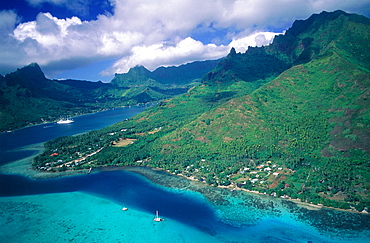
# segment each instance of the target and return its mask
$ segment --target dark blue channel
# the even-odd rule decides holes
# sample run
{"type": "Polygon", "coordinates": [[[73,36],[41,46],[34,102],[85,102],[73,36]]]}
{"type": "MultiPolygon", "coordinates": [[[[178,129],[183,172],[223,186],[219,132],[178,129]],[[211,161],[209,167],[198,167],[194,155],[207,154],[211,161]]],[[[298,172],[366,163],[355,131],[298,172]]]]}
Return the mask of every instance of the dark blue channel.
{"type": "Polygon", "coordinates": [[[219,220],[215,214],[213,209],[201,195],[196,193],[184,192],[177,190],[170,190],[152,183],[143,176],[131,172],[123,171],[105,171],[90,174],[49,179],[35,180],[23,176],[15,175],[0,174],[0,196],[17,196],[69,192],[79,191],[95,195],[115,202],[122,205],[142,211],[154,214],[158,210],[163,218],[170,218],[206,231],[211,231],[215,230],[213,226],[219,220]],[[206,229],[203,225],[207,225],[206,229]]]}

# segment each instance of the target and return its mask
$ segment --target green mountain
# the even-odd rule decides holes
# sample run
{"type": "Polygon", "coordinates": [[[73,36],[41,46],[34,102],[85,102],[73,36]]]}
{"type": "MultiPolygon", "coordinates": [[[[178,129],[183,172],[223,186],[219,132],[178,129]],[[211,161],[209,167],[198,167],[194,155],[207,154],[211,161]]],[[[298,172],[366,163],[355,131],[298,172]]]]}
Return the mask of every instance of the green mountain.
{"type": "Polygon", "coordinates": [[[117,94],[126,100],[140,101],[145,102],[170,98],[176,95],[184,93],[191,87],[200,83],[203,75],[214,68],[218,64],[219,60],[208,60],[210,61],[195,62],[175,67],[161,67],[151,72],[141,65],[130,69],[128,73],[120,74],[116,74],[111,83],[112,85],[127,89],[125,92],[117,94]]]}
{"type": "Polygon", "coordinates": [[[80,90],[71,88],[56,81],[47,79],[37,64],[34,63],[29,65],[3,77],[0,86],[0,118],[1,122],[0,131],[18,128],[31,124],[40,123],[44,121],[57,119],[61,116],[67,116],[82,113],[91,112],[99,108],[94,105],[86,104],[95,102],[90,100],[89,96],[83,96],[80,90]]]}
{"type": "Polygon", "coordinates": [[[115,78],[109,83],[83,81],[77,80],[51,80],[46,78],[38,64],[33,63],[12,73],[0,78],[0,131],[11,130],[29,125],[52,121],[58,119],[62,116],[72,116],[120,106],[131,105],[157,101],[170,98],[174,96],[185,92],[192,86],[199,82],[203,74],[215,67],[218,61],[205,61],[186,64],[179,67],[159,68],[153,72],[148,71],[143,67],[137,67],[132,69],[126,74],[116,74],[115,78]]]}
{"type": "MultiPolygon", "coordinates": [[[[369,94],[370,90],[370,39],[370,20],[363,16],[336,11],[331,13],[324,12],[313,15],[308,20],[297,20],[284,35],[277,36],[269,46],[248,49],[247,53],[236,53],[234,49],[214,69],[203,76],[202,83],[189,89],[186,93],[165,101],[127,121],[79,136],[58,138],[45,144],[45,153],[35,158],[34,167],[41,170],[60,170],[86,168],[93,166],[120,165],[143,165],[162,168],[174,173],[193,177],[211,184],[242,188],[272,195],[297,198],[307,202],[348,209],[352,207],[359,211],[370,208],[370,110],[369,94]],[[76,165],[68,161],[85,157],[76,165]],[[97,148],[98,153],[92,154],[91,147],[97,148]],[[59,155],[50,157],[53,151],[59,151],[59,155]]],[[[143,77],[150,75],[144,69],[138,68],[136,75],[143,77]]]]}
{"type": "Polygon", "coordinates": [[[202,76],[216,67],[220,60],[209,60],[207,61],[199,61],[186,64],[178,66],[164,67],[160,67],[155,70],[151,72],[142,66],[137,66],[130,69],[128,73],[120,74],[116,74],[114,78],[111,82],[114,85],[121,87],[135,87],[144,85],[149,86],[166,86],[179,87],[192,85],[194,83],[200,83],[202,76]]]}

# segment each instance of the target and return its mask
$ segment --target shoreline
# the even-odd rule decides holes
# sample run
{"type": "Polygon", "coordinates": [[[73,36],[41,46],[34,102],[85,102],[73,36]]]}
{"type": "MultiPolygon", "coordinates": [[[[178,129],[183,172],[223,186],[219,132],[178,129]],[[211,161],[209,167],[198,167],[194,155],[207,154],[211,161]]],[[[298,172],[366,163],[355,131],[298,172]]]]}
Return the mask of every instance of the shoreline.
{"type": "MultiPolygon", "coordinates": [[[[75,118],[88,115],[94,114],[110,110],[118,108],[128,108],[128,109],[136,107],[137,108],[144,107],[142,108],[147,108],[155,105],[156,103],[157,102],[152,102],[149,104],[144,103],[130,106],[120,106],[108,108],[103,108],[99,110],[91,112],[78,114],[74,114],[71,118],[75,118]]],[[[6,130],[0,131],[0,134],[5,133],[3,134],[10,133],[27,128],[37,126],[39,125],[52,124],[57,122],[57,120],[53,120],[51,121],[43,122],[32,124],[10,130],[6,130]]]]}
{"type": "MultiPolygon", "coordinates": [[[[14,130],[8,130],[0,131],[0,135],[2,133],[10,133],[27,128],[28,128],[41,125],[52,124],[57,122],[59,120],[54,120],[50,121],[43,122],[32,124],[28,124],[28,125],[13,129],[14,130]]],[[[71,118],[74,118],[82,116],[87,115],[93,114],[105,111],[110,109],[104,109],[94,112],[78,114],[73,115],[71,118]]]]}
{"type": "MultiPolygon", "coordinates": [[[[141,205],[143,197],[131,196],[124,194],[128,192],[134,192],[140,194],[147,192],[144,188],[132,188],[129,184],[121,183],[122,177],[131,176],[139,177],[140,185],[164,192],[175,211],[201,212],[198,203],[190,204],[182,199],[186,208],[179,207],[171,201],[170,195],[188,198],[192,198],[209,209],[212,216],[212,221],[204,221],[195,214],[197,232],[204,232],[210,236],[226,236],[218,239],[228,239],[221,242],[242,241],[248,239],[266,242],[273,238],[280,231],[283,238],[291,235],[293,229],[299,231],[294,231],[294,236],[307,235],[302,242],[316,241],[326,242],[330,239],[349,239],[354,236],[343,235],[343,237],[336,232],[332,233],[331,229],[337,229],[339,233],[345,233],[349,230],[338,228],[342,224],[334,222],[341,217],[345,217],[352,223],[361,222],[361,228],[357,229],[350,225],[350,232],[354,231],[362,243],[364,229],[369,236],[370,232],[367,223],[368,217],[342,213],[338,215],[335,211],[312,211],[301,208],[292,203],[283,203],[283,200],[236,191],[231,192],[222,188],[209,186],[199,181],[186,179],[180,176],[174,176],[162,169],[138,166],[97,167],[92,173],[96,175],[102,171],[117,171],[113,177],[115,183],[105,184],[113,187],[118,186],[117,192],[122,196],[115,200],[117,193],[112,194],[108,189],[107,195],[99,193],[88,193],[89,191],[74,190],[65,194],[51,191],[52,194],[41,194],[17,196],[6,196],[1,199],[9,203],[4,205],[12,210],[6,210],[11,216],[15,218],[9,226],[10,229],[16,230],[15,224],[20,223],[25,226],[37,223],[38,218],[31,223],[23,218],[28,215],[39,215],[39,218],[49,220],[44,211],[42,206],[35,210],[29,210],[28,206],[24,207],[17,206],[16,202],[33,202],[30,198],[44,203],[60,213],[58,217],[56,233],[67,232],[69,239],[73,233],[82,235],[85,241],[90,233],[83,227],[78,228],[69,226],[73,223],[78,226],[83,225],[84,220],[92,217],[99,223],[111,222],[112,226],[107,226],[122,237],[122,231],[134,232],[133,235],[143,231],[142,222],[132,226],[138,219],[134,217],[130,218],[133,212],[148,214],[144,207],[136,206],[136,202],[141,205]],[[78,200],[85,198],[84,194],[96,197],[99,202],[103,201],[108,203],[99,203],[99,209],[102,214],[96,214],[97,207],[88,207],[89,197],[86,201],[78,200]],[[83,195],[73,200],[68,200],[71,195],[83,195]],[[122,207],[129,207],[128,211],[123,213],[122,207]],[[71,219],[66,220],[64,215],[70,215],[71,219]],[[69,205],[78,205],[77,210],[69,205]],[[44,199],[50,196],[54,201],[44,199]],[[133,197],[133,202],[125,197],[133,197]],[[76,231],[69,231],[70,228],[76,228],[76,231]],[[124,222],[128,222],[129,226],[125,227],[124,222]],[[223,231],[223,227],[227,227],[228,231],[223,231]],[[129,175],[124,171],[133,172],[129,175]],[[108,207],[113,203],[114,207],[108,207]],[[13,216],[18,214],[22,217],[13,216]]],[[[155,233],[163,232],[164,227],[170,226],[171,222],[189,225],[194,228],[193,223],[183,222],[177,216],[183,216],[181,213],[172,219],[172,211],[165,208],[159,209],[166,219],[164,225],[153,222],[152,214],[158,207],[157,201],[151,202],[153,195],[149,193],[145,202],[152,205],[149,214],[145,219],[149,229],[155,233]]],[[[94,183],[94,176],[85,175],[83,181],[94,183]]],[[[107,236],[107,240],[110,236],[108,232],[100,231],[100,226],[93,231],[107,236]]],[[[72,178],[65,184],[78,183],[80,181],[72,178]]],[[[97,177],[109,179],[111,174],[106,174],[97,177]]],[[[45,181],[51,184],[55,181],[45,181]]],[[[49,222],[47,226],[54,225],[49,222]]],[[[144,234],[149,231],[145,229],[144,234]]]]}
{"type": "MultiPolygon", "coordinates": [[[[175,186],[176,189],[191,188],[188,190],[200,192],[196,190],[205,187],[224,189],[231,191],[235,190],[275,199],[283,200],[287,200],[294,203],[298,206],[311,210],[331,209],[350,213],[354,213],[366,215],[370,213],[366,212],[361,212],[350,209],[343,209],[330,207],[322,205],[318,205],[300,201],[299,199],[283,198],[271,196],[267,194],[236,187],[234,186],[220,186],[214,187],[196,179],[191,176],[190,177],[180,174],[171,173],[161,168],[157,168],[138,166],[104,166],[93,168],[93,171],[99,172],[102,171],[115,171],[120,170],[127,171],[139,174],[156,184],[166,187],[174,187],[163,181],[162,175],[154,173],[160,172],[172,176],[180,177],[186,179],[189,185],[175,186]]],[[[34,179],[47,179],[80,175],[89,174],[90,169],[84,169],[71,171],[55,172],[50,172],[38,171],[32,168],[32,161],[35,156],[41,152],[43,148],[42,144],[37,144],[28,148],[38,149],[36,154],[23,159],[11,162],[0,166],[0,173],[9,174],[15,174],[25,176],[34,179]]]]}
{"type": "MultiPolygon", "coordinates": [[[[23,147],[17,150],[25,150],[34,150],[35,152],[34,154],[25,158],[7,163],[0,166],[0,173],[7,174],[12,174],[21,175],[33,179],[44,179],[62,177],[76,175],[85,174],[85,170],[74,171],[58,172],[49,172],[39,171],[32,168],[32,162],[35,156],[41,153],[44,149],[43,143],[38,143],[32,145],[23,147]]],[[[86,170],[86,174],[87,172],[89,170],[86,170]]]]}
{"type": "MultiPolygon", "coordinates": [[[[264,196],[281,200],[287,200],[294,203],[299,206],[305,208],[309,210],[319,210],[325,208],[325,209],[329,209],[341,211],[351,213],[356,213],[365,215],[369,214],[368,212],[364,211],[361,212],[350,209],[343,209],[337,208],[321,205],[313,204],[305,202],[303,202],[299,199],[295,199],[282,197],[276,197],[268,195],[268,194],[250,190],[245,189],[234,186],[217,186],[217,188],[228,189],[226,190],[235,191],[233,190],[243,191],[243,192],[256,194],[262,196],[264,196]]],[[[179,176],[189,180],[198,182],[208,186],[211,186],[192,177],[195,177],[193,176],[188,177],[186,176],[181,174],[177,174],[169,173],[172,175],[179,176]]]]}
{"type": "MultiPolygon", "coordinates": [[[[14,128],[16,129],[10,130],[0,131],[0,135],[2,133],[9,133],[13,132],[27,128],[41,125],[52,124],[56,123],[58,120],[58,119],[50,121],[31,124],[18,128],[14,128]]],[[[113,109],[118,108],[130,108],[127,106],[120,106],[122,107],[106,108],[93,112],[83,113],[79,114],[75,114],[70,118],[75,118],[87,115],[95,114],[101,112],[102,112],[113,109]]]]}

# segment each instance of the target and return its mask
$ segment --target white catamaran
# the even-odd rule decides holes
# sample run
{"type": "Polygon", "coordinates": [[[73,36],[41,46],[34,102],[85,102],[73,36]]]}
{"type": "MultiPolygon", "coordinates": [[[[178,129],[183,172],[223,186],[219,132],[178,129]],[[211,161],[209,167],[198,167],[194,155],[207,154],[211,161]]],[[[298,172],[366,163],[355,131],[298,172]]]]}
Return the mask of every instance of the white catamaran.
{"type": "Polygon", "coordinates": [[[154,221],[159,222],[164,220],[164,219],[159,217],[158,215],[158,211],[156,211],[156,215],[154,219],[154,221]]]}
{"type": "Polygon", "coordinates": [[[63,118],[61,119],[58,121],[57,120],[57,124],[67,124],[75,122],[73,120],[68,118],[64,119],[63,118]]]}

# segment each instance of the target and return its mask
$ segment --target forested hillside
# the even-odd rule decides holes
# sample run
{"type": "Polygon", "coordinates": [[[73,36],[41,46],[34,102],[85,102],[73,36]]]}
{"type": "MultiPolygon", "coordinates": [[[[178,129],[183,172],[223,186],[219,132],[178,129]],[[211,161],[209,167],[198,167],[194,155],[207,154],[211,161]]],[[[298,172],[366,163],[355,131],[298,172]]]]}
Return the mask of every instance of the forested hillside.
{"type": "MultiPolygon", "coordinates": [[[[3,77],[0,86],[0,131],[16,129],[25,126],[54,120],[64,116],[71,116],[77,114],[81,114],[96,111],[103,108],[96,100],[91,90],[72,88],[57,81],[47,79],[37,64],[34,63],[29,65],[3,77]]],[[[88,86],[88,81],[85,85],[88,86]]]]}
{"type": "Polygon", "coordinates": [[[208,61],[198,61],[178,66],[160,67],[155,70],[151,72],[142,66],[137,66],[130,69],[128,73],[122,74],[116,74],[114,78],[111,83],[115,85],[125,87],[138,86],[142,85],[147,82],[154,81],[159,84],[178,87],[178,86],[185,85],[186,86],[195,82],[197,83],[200,82],[203,75],[211,70],[216,67],[220,60],[210,60],[208,61]]]}
{"type": "Polygon", "coordinates": [[[20,69],[4,77],[0,76],[0,131],[11,130],[34,124],[53,121],[62,117],[78,115],[121,106],[126,106],[158,101],[170,98],[174,96],[185,92],[194,85],[200,83],[202,75],[210,70],[217,65],[218,61],[207,61],[190,63],[177,67],[159,68],[153,72],[148,71],[143,67],[136,67],[132,69],[126,74],[116,74],[115,78],[109,83],[83,81],[75,80],[53,80],[47,79],[38,64],[34,63],[20,69]],[[147,72],[147,76],[144,75],[140,82],[140,70],[147,72]],[[135,85],[130,81],[136,80],[135,85]]]}
{"type": "Polygon", "coordinates": [[[359,211],[370,208],[369,190],[370,186],[370,104],[369,100],[370,84],[370,20],[363,16],[338,11],[312,15],[309,19],[296,21],[284,35],[278,36],[270,46],[251,48],[245,53],[236,53],[234,49],[211,71],[204,76],[201,84],[192,88],[186,93],[162,102],[157,106],[131,119],[101,130],[74,137],[64,137],[45,143],[46,151],[35,159],[34,167],[41,170],[65,170],[110,165],[144,165],[162,168],[174,173],[193,177],[209,184],[237,187],[283,197],[298,198],[302,201],[348,209],[352,207],[359,211]],[[58,156],[49,156],[57,152],[58,156]]]}

